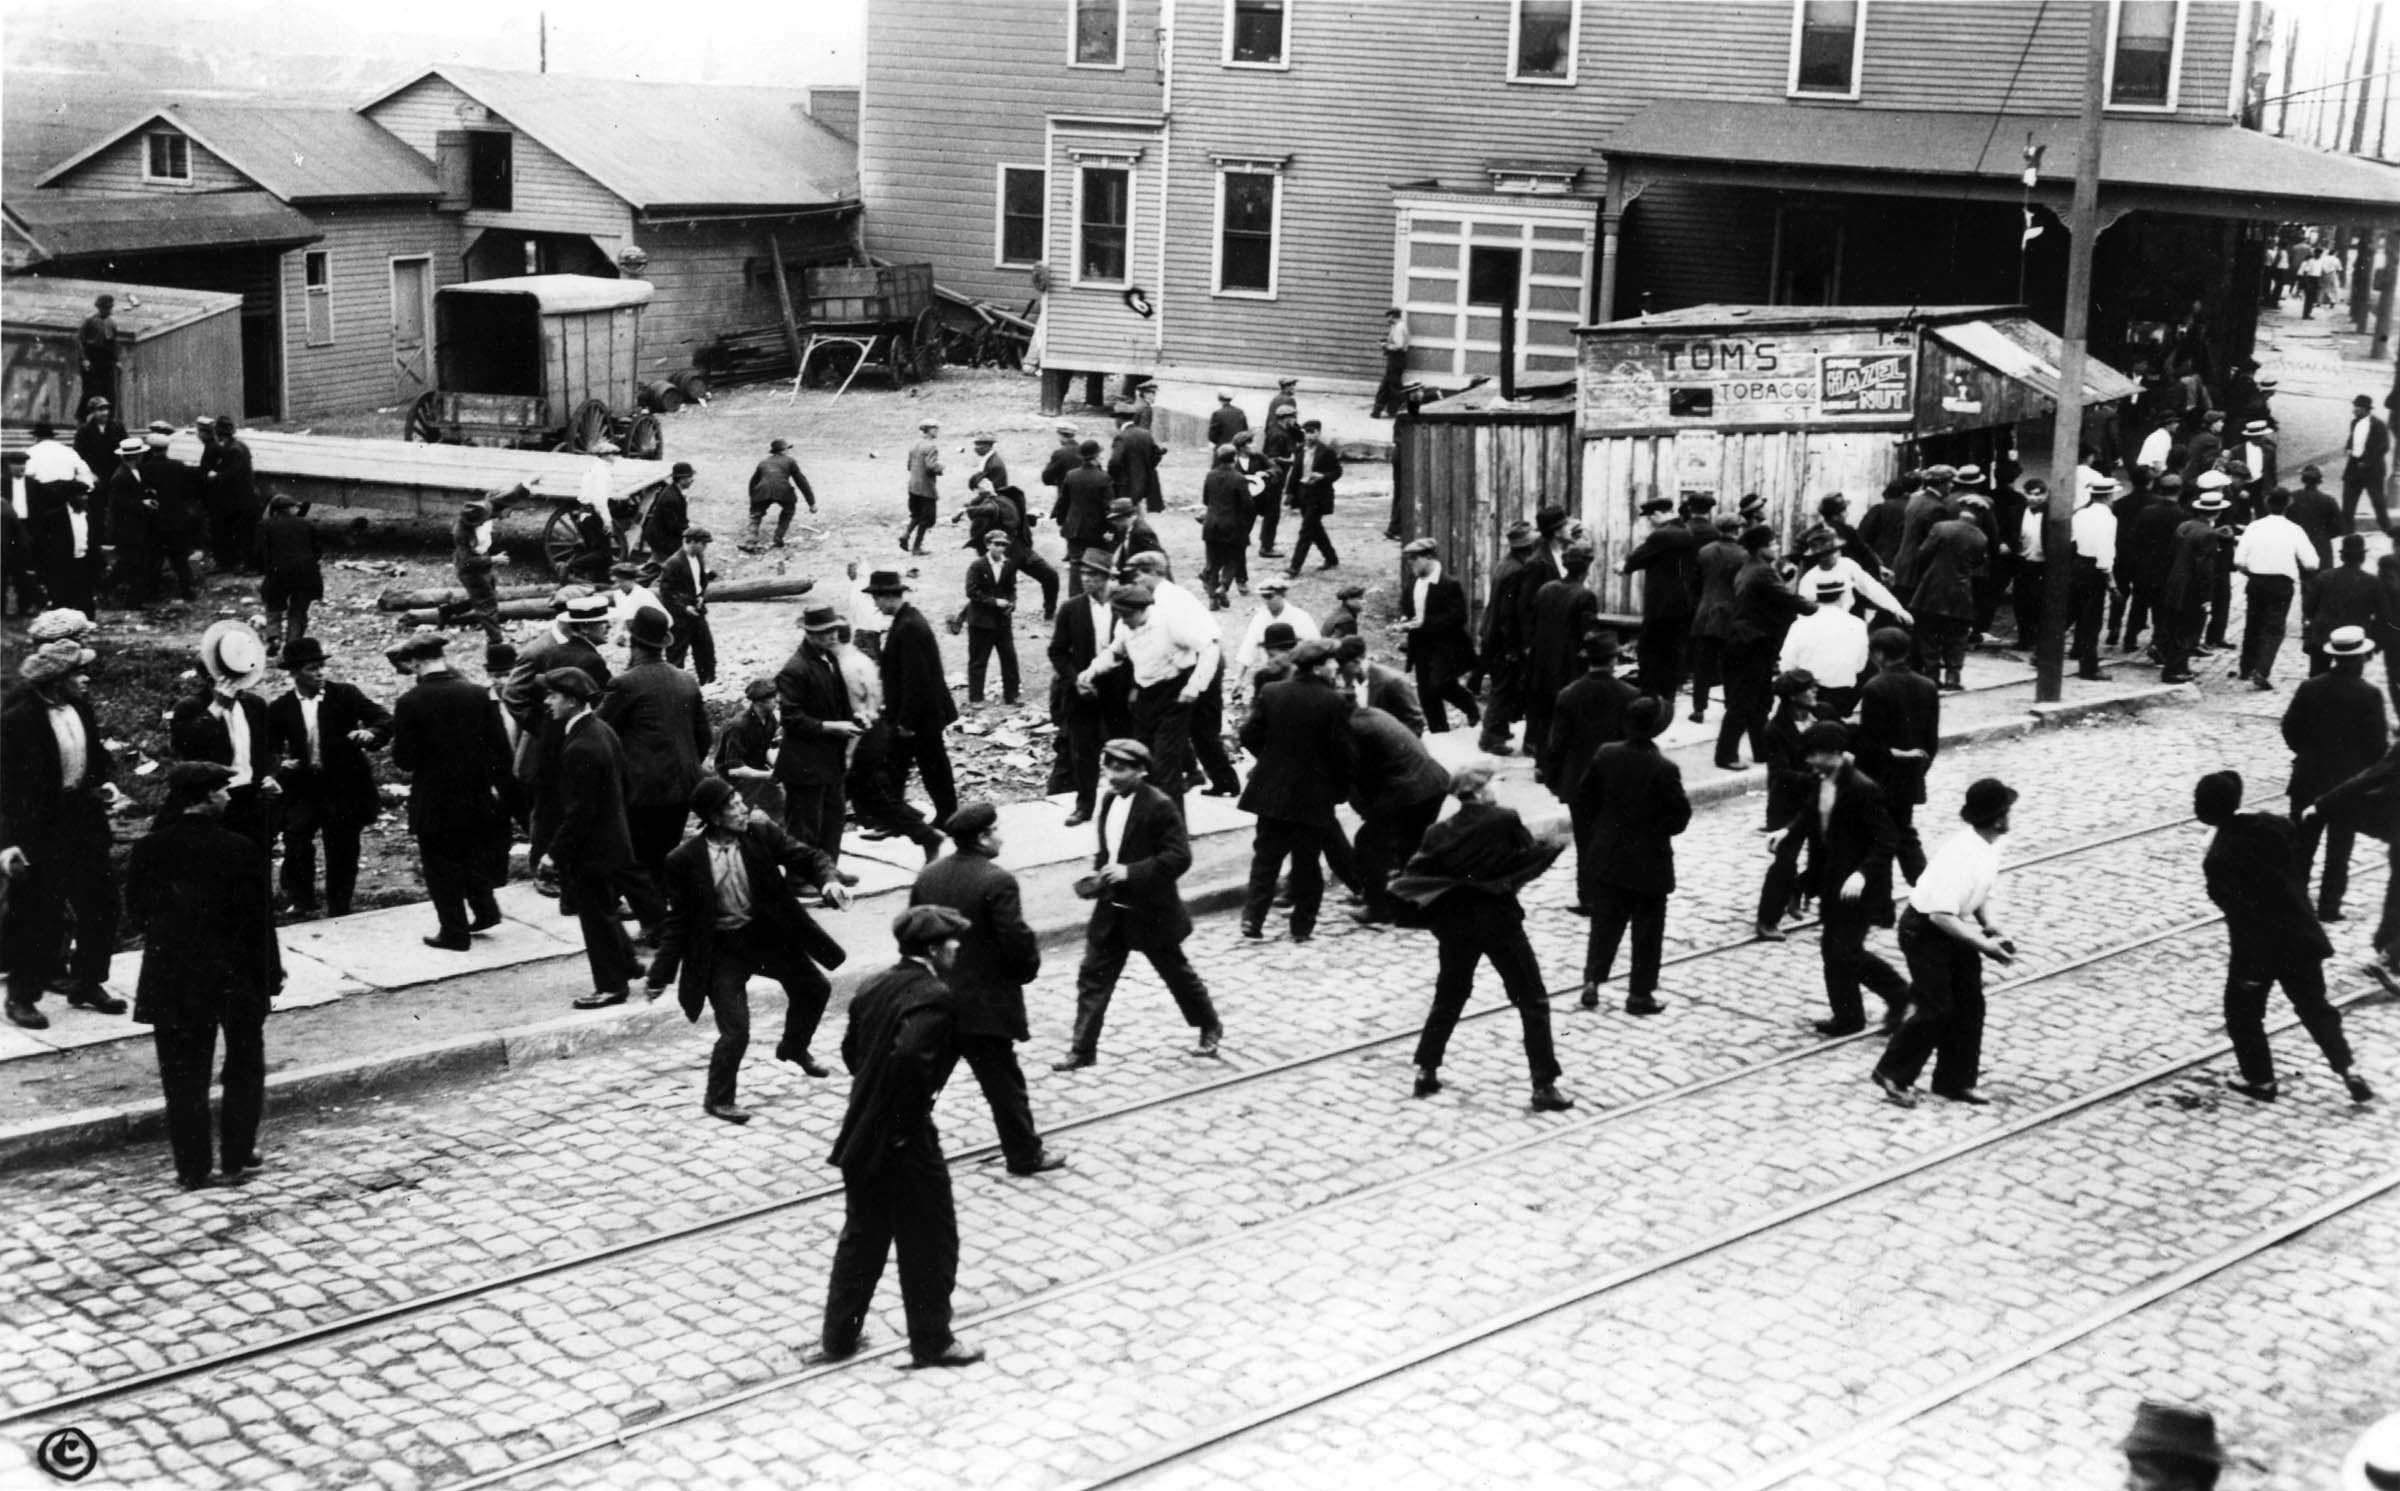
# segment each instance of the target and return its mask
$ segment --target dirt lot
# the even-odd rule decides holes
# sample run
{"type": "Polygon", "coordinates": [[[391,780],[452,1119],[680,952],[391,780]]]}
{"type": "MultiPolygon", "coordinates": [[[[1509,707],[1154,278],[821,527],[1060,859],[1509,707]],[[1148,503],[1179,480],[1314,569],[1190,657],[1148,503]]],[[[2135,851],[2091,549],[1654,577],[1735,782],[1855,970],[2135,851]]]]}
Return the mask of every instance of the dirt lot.
{"type": "MultiPolygon", "coordinates": [[[[913,389],[855,388],[838,399],[817,389],[787,400],[785,383],[727,389],[709,404],[665,416],[666,455],[698,466],[691,514],[720,537],[711,558],[722,580],[784,574],[846,586],[845,565],[904,569],[937,628],[963,599],[965,525],[942,527],[919,559],[899,551],[907,450],[921,418],[939,419],[950,471],[963,474],[974,459],[969,436],[989,431],[1039,513],[1050,498],[1037,481],[1056,423],[1038,413],[1035,379],[1013,372],[955,369],[913,389]],[[817,515],[801,510],[785,550],[746,555],[733,546],[747,528],[747,476],[774,436],[789,439],[820,501],[817,515]]],[[[120,783],[143,807],[119,822],[123,843],[139,835],[163,787],[167,713],[181,694],[200,687],[194,651],[201,631],[220,616],[259,617],[255,580],[241,575],[208,575],[194,605],[104,612],[94,691],[105,731],[120,755],[120,783]]],[[[310,627],[335,657],[331,672],[388,701],[398,691],[380,653],[397,632],[396,617],[375,607],[380,592],[451,584],[446,533],[438,525],[392,522],[381,514],[320,510],[312,514],[327,545],[327,594],[310,627]]],[[[1047,636],[1036,585],[1021,583],[1017,649],[1024,673],[1020,707],[971,711],[951,743],[962,795],[1013,801],[1040,795],[1049,762],[1047,636]]],[[[1396,561],[1381,535],[1390,485],[1385,468],[1356,465],[1330,529],[1345,564],[1329,576],[1313,569],[1294,586],[1293,602],[1320,618],[1332,609],[1333,586],[1353,578],[1371,586],[1369,639],[1383,655],[1382,625],[1396,609],[1396,561]]],[[[711,612],[721,660],[708,703],[719,720],[736,710],[744,683],[779,668],[797,642],[797,600],[722,604],[711,612]]],[[[361,909],[421,898],[410,841],[396,804],[368,834],[357,903],[361,909]]],[[[1162,473],[1169,509],[1153,518],[1181,576],[1195,576],[1202,564],[1194,504],[1206,462],[1198,448],[1169,449],[1162,473]]],[[[398,436],[402,410],[385,410],[307,426],[325,434],[398,436]]],[[[500,572],[503,585],[537,579],[528,530],[510,534],[518,559],[500,572]]],[[[453,658],[468,677],[481,677],[479,640],[472,629],[454,633],[453,658]]],[[[24,644],[23,623],[11,620],[0,637],[8,684],[24,644]]],[[[953,685],[964,700],[965,641],[942,634],[953,685]]],[[[1230,649],[1255,602],[1241,597],[1221,619],[1230,649]]],[[[962,510],[963,483],[954,474],[943,483],[943,518],[962,510]]],[[[1043,522],[1035,542],[1055,565],[1064,557],[1055,529],[1043,522]]],[[[1078,417],[1092,437],[1105,439],[1110,421],[1095,410],[1078,417]]],[[[511,623],[518,638],[535,635],[541,622],[511,623]]],[[[267,695],[287,687],[280,673],[269,673],[267,695]]]]}

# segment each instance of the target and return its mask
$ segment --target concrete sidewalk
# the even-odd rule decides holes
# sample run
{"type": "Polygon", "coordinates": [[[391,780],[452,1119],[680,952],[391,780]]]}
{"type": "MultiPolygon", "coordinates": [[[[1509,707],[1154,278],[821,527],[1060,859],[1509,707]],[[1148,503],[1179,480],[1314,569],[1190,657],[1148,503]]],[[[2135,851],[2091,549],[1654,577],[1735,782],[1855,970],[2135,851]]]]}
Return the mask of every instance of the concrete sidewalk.
{"type": "MultiPolygon", "coordinates": [[[[423,1082],[482,1075],[652,1033],[684,1021],[674,998],[577,1013],[568,1002],[590,988],[576,926],[527,883],[502,889],[503,924],[464,954],[436,953],[420,945],[432,918],[420,904],[292,925],[282,932],[289,983],[268,1023],[269,1111],[282,1113],[361,1100],[423,1082]]],[[[149,1027],[44,1000],[48,1031],[0,1030],[0,1169],[158,1136],[162,1129],[149,1027]]],[[[2010,737],[2053,724],[2196,698],[2190,687],[2162,688],[2142,669],[2098,683],[2071,682],[2065,704],[2033,706],[2032,668],[2014,654],[1981,652],[1968,660],[1966,692],[1945,697],[1943,740],[1949,746],[2010,737]]],[[[1027,917],[1052,951],[1079,941],[1090,909],[1071,892],[1091,853],[1090,828],[1065,828],[1065,799],[1002,807],[1003,863],[1020,877],[1027,917]]],[[[819,915],[852,958],[837,974],[821,1051],[838,1040],[838,1013],[851,986],[889,961],[888,922],[904,904],[923,853],[905,840],[864,841],[846,840],[844,864],[861,878],[851,910],[819,915]]],[[[1249,816],[1227,800],[1194,795],[1187,802],[1195,858],[1183,890],[1196,911],[1237,904],[1250,862],[1249,816]]],[[[1662,741],[1697,805],[1762,791],[1762,771],[1723,772],[1712,764],[1717,712],[1703,725],[1680,717],[1662,741]]],[[[1564,831],[1566,815],[1521,755],[1502,758],[1497,791],[1539,831],[1564,831]]],[[[1475,731],[1464,726],[1428,740],[1438,758],[1453,766],[1475,757],[1475,731]]],[[[115,959],[109,988],[130,1000],[142,955],[130,951],[115,959]]],[[[760,1043],[772,1049],[773,986],[760,985],[760,1043]]]]}

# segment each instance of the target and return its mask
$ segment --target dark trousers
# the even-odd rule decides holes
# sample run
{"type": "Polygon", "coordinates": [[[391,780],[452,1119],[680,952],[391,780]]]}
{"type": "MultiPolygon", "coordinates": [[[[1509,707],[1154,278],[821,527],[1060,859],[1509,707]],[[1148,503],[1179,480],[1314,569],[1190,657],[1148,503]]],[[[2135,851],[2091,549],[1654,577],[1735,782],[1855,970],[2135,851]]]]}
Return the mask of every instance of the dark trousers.
{"type": "Polygon", "coordinates": [[[1725,641],[1722,637],[1706,636],[1694,633],[1690,639],[1691,655],[1692,715],[1695,720],[1705,714],[1711,690],[1723,683],[1725,641]]]}
{"type": "MultiPolygon", "coordinates": [[[[1525,715],[1524,663],[1521,657],[1485,658],[1488,685],[1479,741],[1479,749],[1493,753],[1507,746],[1512,728],[1525,715]]],[[[1528,741],[1529,750],[1540,743],[1528,741]]]]}
{"type": "Polygon", "coordinates": [[[1604,982],[1610,977],[1621,940],[1630,926],[1632,935],[1632,958],[1627,993],[1630,1002],[1651,999],[1658,988],[1668,893],[1636,890],[1603,884],[1585,890],[1591,916],[1584,967],[1584,981],[1588,986],[1604,982]]]}
{"type": "Polygon", "coordinates": [[[1683,669],[1688,637],[1688,620],[1650,618],[1643,621],[1636,645],[1637,676],[1642,693],[1658,698],[1667,706],[1671,720],[1674,701],[1683,683],[1683,669]]]}
{"type": "Polygon", "coordinates": [[[1258,550],[1262,558],[1279,557],[1275,549],[1282,509],[1282,475],[1275,474],[1270,476],[1266,486],[1259,494],[1255,505],[1258,543],[1258,550]]]}
{"type": "Polygon", "coordinates": [[[738,1071],[750,1041],[751,1025],[747,983],[758,967],[749,927],[731,930],[719,929],[714,939],[705,998],[714,1015],[718,1035],[712,1050],[704,1092],[704,1103],[711,1106],[730,1106],[736,1102],[738,1071]]]}
{"type": "Polygon", "coordinates": [[[1377,418],[1397,415],[1403,409],[1407,356],[1406,350],[1387,350],[1384,354],[1383,374],[1374,397],[1370,416],[1377,418]]]}
{"type": "Polygon", "coordinates": [[[1930,673],[1938,665],[1940,672],[1937,681],[1947,684],[1956,684],[1965,659],[1970,623],[1968,618],[1919,613],[1917,635],[1921,666],[1930,673]]]}
{"type": "Polygon", "coordinates": [[[1254,846],[1242,916],[1245,927],[1261,926],[1273,902],[1277,881],[1287,857],[1291,860],[1290,888],[1292,899],[1290,926],[1295,939],[1310,936],[1319,917],[1325,888],[1322,860],[1325,838],[1339,829],[1269,817],[1260,817],[1255,821],[1254,846]]]}
{"type": "Polygon", "coordinates": [[[1466,687],[1453,659],[1447,655],[1413,661],[1413,673],[1431,733],[1445,733],[1450,727],[1446,704],[1457,706],[1470,726],[1480,724],[1481,710],[1473,695],[1466,687]]]}
{"type": "MultiPolygon", "coordinates": [[[[2107,576],[2096,564],[2078,560],[2070,578],[2073,630],[2071,656],[2083,673],[2092,674],[2098,671],[2100,638],[2108,592],[2107,576]]],[[[2021,627],[2028,615],[2035,618],[2035,629],[2027,631],[2022,640],[2029,643],[2038,639],[2039,594],[2020,603],[2019,611],[2021,627]]],[[[2038,587],[2040,567],[2027,566],[2037,570],[2036,581],[2038,587]]]]}
{"type": "MultiPolygon", "coordinates": [[[[1078,1056],[1094,1057],[1115,987],[1131,952],[1120,915],[1103,910],[1095,913],[1077,975],[1077,1004],[1071,1047],[1078,1056]]],[[[1167,988],[1188,1026],[1204,1032],[1220,1028],[1218,1016],[1205,984],[1179,944],[1144,950],[1144,954],[1167,988]]]]}
{"type": "Polygon", "coordinates": [[[1715,759],[1720,766],[1738,761],[1741,742],[1746,734],[1753,762],[1765,759],[1764,728],[1768,720],[1777,648],[1771,641],[1732,641],[1725,645],[1723,656],[1723,678],[1726,707],[1716,744],[1715,759]]]}
{"type": "Polygon", "coordinates": [[[616,913],[620,877],[609,872],[589,873],[576,866],[559,866],[562,900],[571,900],[584,940],[595,992],[627,993],[632,980],[642,973],[641,965],[616,913]]]}
{"type": "Polygon", "coordinates": [[[895,1250],[912,1355],[920,1361],[938,1356],[953,1344],[950,1326],[958,1259],[958,1237],[950,1176],[930,1121],[920,1131],[882,1152],[872,1170],[862,1166],[844,1167],[845,1221],[836,1246],[822,1338],[826,1351],[843,1356],[855,1348],[887,1260],[895,1250]]]}
{"type": "Polygon", "coordinates": [[[990,660],[996,652],[999,660],[1004,703],[1017,703],[1020,691],[1020,671],[1014,643],[1013,628],[1003,626],[994,628],[969,628],[967,633],[968,647],[968,698],[971,703],[983,701],[990,660]]]}
{"type": "Polygon", "coordinates": [[[1048,620],[1054,616],[1059,600],[1061,581],[1060,572],[1038,553],[1029,540],[1019,540],[1011,545],[1011,557],[1020,574],[1034,579],[1043,595],[1043,617],[1048,620]]]}
{"type": "Polygon", "coordinates": [[[2284,639],[2286,624],[2296,588],[2292,579],[2269,576],[2251,576],[2246,585],[2246,616],[2240,658],[2240,671],[2244,676],[2262,679],[2269,678],[2284,639]]]}
{"type": "Polygon", "coordinates": [[[1324,515],[1313,510],[1304,510],[1300,516],[1300,530],[1290,556],[1289,574],[1294,577],[1298,576],[1312,547],[1322,553],[1325,567],[1329,569],[1338,565],[1338,556],[1323,525],[1324,515]]]}
{"type": "Polygon", "coordinates": [[[2271,976],[2245,977],[2229,971],[2224,996],[2224,1021],[2244,1081],[2264,1085],[2276,1081],[2271,1049],[2264,1027],[2264,1014],[2270,987],[2279,982],[2291,1006],[2335,1073],[2348,1072],[2354,1058],[2346,1039],[2341,1013],[2328,1002],[2322,962],[2301,956],[2277,968],[2271,976]]]}
{"type": "Polygon", "coordinates": [[[1891,1038],[1876,1070],[1900,1086],[1912,1085],[1930,1057],[1935,1063],[1930,1089],[1944,1096],[1970,1090],[1978,1084],[1985,1009],[1982,951],[1944,932],[1914,910],[1903,913],[1898,937],[1910,971],[1908,1014],[1891,1038]]]}
{"type": "Polygon", "coordinates": [[[842,784],[839,780],[825,783],[788,781],[781,783],[784,795],[783,824],[790,835],[817,848],[829,857],[838,860],[847,808],[842,784]]]}
{"type": "MultiPolygon", "coordinates": [[[[1801,868],[1802,854],[1812,849],[1810,839],[1796,832],[1787,832],[1775,848],[1763,877],[1755,915],[1755,926],[1774,927],[1796,910],[1802,900],[1803,882],[1801,868]]],[[[1810,861],[1813,870],[1813,852],[1810,861]]]]}
{"type": "Polygon", "coordinates": [[[663,864],[666,857],[683,841],[691,810],[683,803],[631,805],[625,810],[637,873],[622,875],[617,883],[644,928],[655,928],[666,916],[663,864]]]}
{"type": "Polygon", "coordinates": [[[1232,758],[1227,748],[1224,729],[1224,672],[1221,664],[1217,675],[1192,705],[1190,732],[1191,747],[1198,773],[1207,780],[1209,790],[1220,795],[1238,795],[1241,783],[1232,758]]]}
{"type": "MultiPolygon", "coordinates": [[[[2313,817],[2299,830],[2300,871],[2304,886],[2312,871],[2321,839],[2325,850],[2325,864],[2315,903],[2321,915],[2339,911],[2347,891],[2350,858],[2355,844],[2356,830],[2346,825],[2329,824],[2321,817],[2313,817]]],[[[2301,804],[2294,802],[2293,817],[2297,820],[2301,804]]]]}
{"type": "Polygon", "coordinates": [[[2161,646],[2160,635],[2166,629],[2165,608],[2162,594],[2158,586],[2136,581],[2132,589],[2131,599],[2126,612],[2123,642],[2128,651],[2136,649],[2146,625],[2151,629],[2153,646],[2161,646]]]}
{"type": "Polygon", "coordinates": [[[1387,891],[1390,878],[1414,856],[1426,832],[1439,816],[1445,799],[1438,795],[1422,803],[1369,813],[1363,819],[1354,845],[1357,886],[1371,915],[1388,918],[1397,910],[1387,891]]]}
{"type": "MultiPolygon", "coordinates": [[[[212,1144],[209,1092],[218,1028],[215,1024],[159,1025],[153,1028],[164,1103],[166,1129],[178,1176],[187,1181],[205,1180],[211,1172],[212,1144]]],[[[258,1017],[229,1016],[224,1020],[225,1056],[222,1072],[223,1098],[217,1149],[229,1174],[254,1155],[264,1100],[263,1010],[258,1017]]]]}
{"type": "Polygon", "coordinates": [[[2200,640],[2205,597],[2194,597],[2180,606],[2164,606],[2156,618],[2158,634],[2156,643],[2161,657],[2163,678],[2189,677],[2193,652],[2200,640]]]}
{"type": "Polygon", "coordinates": [[[38,848],[28,845],[29,868],[9,885],[4,917],[0,915],[0,967],[5,967],[8,1001],[36,1004],[47,986],[63,972],[75,981],[97,987],[107,979],[119,913],[118,891],[109,860],[109,831],[96,799],[86,797],[88,822],[38,848]],[[70,922],[74,943],[69,961],[70,922]]]}
{"type": "Polygon", "coordinates": [[[1246,541],[1238,537],[1220,540],[1203,537],[1205,562],[1201,578],[1203,586],[1211,596],[1220,602],[1224,601],[1229,590],[1238,585],[1246,592],[1248,585],[1246,541]]]}
{"type": "Polygon", "coordinates": [[[1179,802],[1196,775],[1192,742],[1194,705],[1181,700],[1181,692],[1191,677],[1189,671],[1134,691],[1130,706],[1131,724],[1135,737],[1151,751],[1152,766],[1148,781],[1179,802]]]}
{"type": "Polygon", "coordinates": [[[1017,1058],[1014,1040],[1005,1035],[961,1034],[956,1039],[958,1052],[975,1077],[992,1112],[997,1136],[1007,1165],[1013,1170],[1027,1170],[1040,1161],[1045,1147],[1031,1112],[1027,1084],[1017,1058]]]}
{"type": "Polygon", "coordinates": [[[268,642],[270,646],[287,645],[307,634],[309,612],[315,597],[303,590],[298,590],[277,575],[269,574],[261,580],[261,598],[268,616],[268,642]]]}
{"type": "Polygon", "coordinates": [[[1075,797],[1075,812],[1088,815],[1094,810],[1100,774],[1099,752],[1104,740],[1103,720],[1098,703],[1077,698],[1066,703],[1059,736],[1065,747],[1066,765],[1075,797]]]}
{"type": "MultiPolygon", "coordinates": [[[[2029,649],[2037,644],[2042,628],[2042,602],[2048,564],[2020,560],[2015,567],[2011,600],[2017,631],[2018,646],[2029,649]]],[[[2078,599],[2070,613],[2070,621],[2080,629],[2081,607],[2078,599]]],[[[2104,581],[2100,588],[2103,602],[2106,588],[2104,581]]],[[[2097,618],[2093,634],[2097,638],[2097,618]]]]}
{"type": "Polygon", "coordinates": [[[2205,633],[2206,644],[2213,649],[2223,650],[2229,646],[2227,633],[2232,594],[2230,552],[2221,550],[2207,599],[2208,611],[2205,633]]]}
{"type": "Polygon", "coordinates": [[[1540,763],[1546,756],[1551,724],[1555,715],[1558,695],[1563,689],[1563,684],[1554,686],[1547,681],[1537,679],[1529,664],[1526,670],[1527,685],[1524,697],[1524,717],[1523,751],[1537,762],[1536,780],[1541,779],[1540,763]]]}
{"type": "Polygon", "coordinates": [[[2380,473],[2364,469],[2353,462],[2346,464],[2342,490],[2342,532],[2354,531],[2356,510],[2362,495],[2372,504],[2378,527],[2389,531],[2391,524],[2384,491],[2385,483],[2380,473]]]}
{"type": "Polygon", "coordinates": [[[932,821],[937,824],[945,822],[956,813],[958,807],[953,769],[947,750],[944,732],[940,729],[926,729],[901,738],[895,730],[890,757],[900,790],[904,791],[908,770],[913,767],[921,780],[932,807],[932,821]]]}
{"type": "Polygon", "coordinates": [[[1427,1071],[1439,1070],[1447,1045],[1472,990],[1478,964],[1487,956],[1502,979],[1507,997],[1519,1013],[1529,1071],[1535,1086],[1552,1083],[1560,1074],[1551,1036],[1550,1008],[1537,961],[1515,901],[1473,891],[1457,891],[1437,902],[1430,920],[1437,939],[1439,958],[1434,995],[1414,1056],[1415,1065],[1427,1071]]]}
{"type": "Polygon", "coordinates": [[[710,621],[706,615],[683,614],[675,617],[665,658],[672,666],[683,667],[687,657],[691,660],[697,681],[706,686],[716,678],[716,650],[710,621]]]}
{"type": "MultiPolygon", "coordinates": [[[[2126,623],[2134,592],[2130,581],[2120,576],[2118,582],[2110,591],[2107,598],[2105,639],[2108,645],[2115,646],[2127,637],[2126,623]]],[[[2137,638],[2147,609],[2146,605],[2134,609],[2136,617],[2134,621],[2131,635],[2137,638]]]]}
{"type": "Polygon", "coordinates": [[[1834,1023],[1855,1028],[1865,1023],[1861,986],[1873,991],[1888,1008],[1902,1005],[1909,997],[1909,983],[1882,958],[1868,949],[1865,942],[1875,913],[1864,900],[1844,901],[1837,896],[1820,904],[1821,927],[1820,950],[1825,991],[1834,1023]]]}
{"type": "MultiPolygon", "coordinates": [[[[443,829],[418,834],[421,875],[442,933],[466,932],[471,918],[482,921],[496,920],[499,914],[488,873],[489,846],[474,829],[443,829]]],[[[606,907],[613,909],[614,891],[606,894],[606,907]]]]}
{"type": "Polygon", "coordinates": [[[2378,952],[2388,954],[2400,947],[2400,844],[2387,845],[2387,865],[2389,870],[2383,904],[2372,944],[2378,952]]]}
{"type": "Polygon", "coordinates": [[[897,746],[890,721],[882,719],[861,736],[850,761],[844,788],[861,826],[908,838],[922,846],[941,843],[941,836],[894,786],[889,765],[897,746]]]}
{"type": "Polygon", "coordinates": [[[457,577],[466,597],[463,601],[445,603],[440,609],[440,619],[444,625],[462,623],[474,625],[483,631],[489,644],[504,641],[506,635],[499,621],[497,588],[489,568],[478,568],[457,570],[457,577]]]}
{"type": "Polygon", "coordinates": [[[1899,836],[1899,843],[1894,859],[1906,880],[1912,884],[1924,873],[1927,862],[1921,838],[1914,825],[1914,818],[1920,803],[1905,799],[1909,794],[1895,792],[1887,802],[1899,836]]]}
{"type": "Polygon", "coordinates": [[[361,826],[330,811],[314,792],[286,791],[282,827],[283,863],[280,881],[284,896],[296,907],[307,908],[316,905],[315,878],[318,840],[322,839],[325,856],[325,904],[334,916],[348,914],[357,880],[361,848],[361,826]]]}

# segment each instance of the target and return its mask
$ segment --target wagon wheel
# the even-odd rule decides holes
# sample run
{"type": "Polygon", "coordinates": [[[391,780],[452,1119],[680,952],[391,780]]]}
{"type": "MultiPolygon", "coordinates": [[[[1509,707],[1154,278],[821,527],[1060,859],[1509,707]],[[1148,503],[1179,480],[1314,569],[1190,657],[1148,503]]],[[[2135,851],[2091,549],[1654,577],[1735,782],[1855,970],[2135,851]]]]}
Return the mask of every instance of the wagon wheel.
{"type": "Polygon", "coordinates": [[[644,460],[657,460],[663,457],[663,434],[658,420],[653,414],[643,413],[633,419],[626,433],[624,445],[625,454],[632,458],[644,460]]]}
{"type": "Polygon", "coordinates": [[[895,386],[905,386],[918,380],[919,372],[909,337],[895,332],[880,339],[895,386]]]}
{"type": "Polygon", "coordinates": [[[566,425],[566,439],[577,450],[588,451],[608,437],[612,423],[608,407],[599,399],[588,399],[575,408],[566,425]]]}
{"type": "Polygon", "coordinates": [[[913,361],[919,376],[928,379],[938,377],[943,364],[945,345],[943,320],[935,307],[927,307],[916,320],[911,335],[913,361]]]}
{"type": "Polygon", "coordinates": [[[404,431],[404,440],[426,443],[440,443],[444,437],[439,420],[440,395],[430,391],[423,394],[411,405],[404,431]]]}
{"type": "Polygon", "coordinates": [[[571,564],[580,547],[575,510],[572,505],[561,505],[555,509],[543,527],[541,538],[541,550],[554,579],[562,581],[567,578],[571,564]]]}

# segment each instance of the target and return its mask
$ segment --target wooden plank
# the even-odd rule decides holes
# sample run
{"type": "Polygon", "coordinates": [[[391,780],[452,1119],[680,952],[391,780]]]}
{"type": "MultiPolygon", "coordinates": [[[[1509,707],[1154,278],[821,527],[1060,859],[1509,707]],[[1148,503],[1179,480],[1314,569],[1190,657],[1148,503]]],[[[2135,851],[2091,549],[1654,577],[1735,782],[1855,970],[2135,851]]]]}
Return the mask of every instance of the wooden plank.
{"type": "MultiPolygon", "coordinates": [[[[537,498],[577,501],[592,457],[568,453],[244,430],[242,438],[252,451],[255,474],[263,484],[288,487],[297,496],[322,503],[423,511],[427,505],[452,509],[463,498],[522,484],[537,498]]],[[[664,463],[629,460],[609,461],[612,497],[623,498],[666,479],[664,463]]],[[[196,466],[201,448],[195,433],[182,432],[169,449],[175,459],[196,466]]]]}
{"type": "Polygon", "coordinates": [[[770,259],[784,337],[795,368],[800,366],[802,348],[793,301],[784,267],[782,253],[778,236],[769,232],[770,259]]]}

